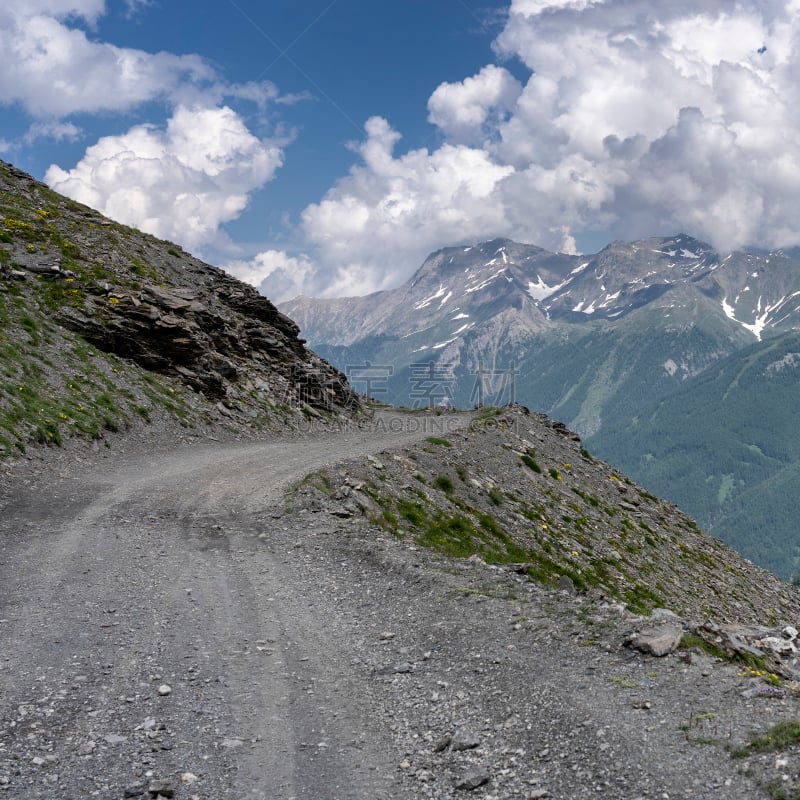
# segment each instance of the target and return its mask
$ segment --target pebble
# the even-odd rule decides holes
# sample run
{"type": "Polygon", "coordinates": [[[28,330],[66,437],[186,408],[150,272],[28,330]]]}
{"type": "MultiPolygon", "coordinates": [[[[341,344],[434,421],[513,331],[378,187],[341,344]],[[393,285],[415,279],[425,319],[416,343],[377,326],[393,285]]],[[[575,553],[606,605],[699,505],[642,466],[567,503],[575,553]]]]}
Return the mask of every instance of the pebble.
{"type": "Polygon", "coordinates": [[[226,738],[221,741],[221,746],[227,748],[236,748],[240,747],[244,744],[244,740],[237,738],[230,737],[232,738],[226,738]]]}
{"type": "Polygon", "coordinates": [[[407,674],[413,672],[413,665],[407,662],[399,662],[376,670],[377,674],[383,675],[394,674],[407,674]]]}
{"type": "Polygon", "coordinates": [[[454,781],[455,788],[461,790],[473,790],[488,783],[491,779],[489,773],[484,770],[480,770],[467,773],[454,781]]]}
{"type": "Polygon", "coordinates": [[[445,750],[450,744],[452,740],[452,736],[446,735],[442,737],[434,744],[433,751],[437,753],[445,750]]]}
{"type": "Polygon", "coordinates": [[[167,696],[172,693],[172,689],[168,684],[163,684],[158,687],[158,694],[161,696],[167,696]]]}
{"type": "Polygon", "coordinates": [[[150,782],[147,790],[149,794],[156,796],[161,796],[167,798],[172,798],[175,794],[175,786],[171,781],[162,779],[155,779],[150,782]]]}
{"type": "Polygon", "coordinates": [[[457,730],[452,739],[451,746],[451,750],[456,751],[462,751],[476,748],[480,745],[481,741],[480,737],[474,732],[467,730],[457,730]]]}

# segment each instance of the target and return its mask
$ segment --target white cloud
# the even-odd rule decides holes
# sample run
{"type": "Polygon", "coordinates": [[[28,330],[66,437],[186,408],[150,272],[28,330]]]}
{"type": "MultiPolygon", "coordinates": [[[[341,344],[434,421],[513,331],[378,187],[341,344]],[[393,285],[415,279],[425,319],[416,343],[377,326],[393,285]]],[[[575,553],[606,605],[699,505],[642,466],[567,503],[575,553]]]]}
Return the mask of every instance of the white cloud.
{"type": "Polygon", "coordinates": [[[800,12],[799,0],[677,0],[655,4],[648,0],[513,0],[506,26],[494,45],[500,59],[519,59],[531,72],[524,87],[504,68],[492,64],[459,83],[443,83],[429,99],[429,118],[445,137],[439,149],[395,153],[399,136],[384,120],[370,120],[365,141],[357,149],[362,161],[302,215],[302,231],[330,275],[325,284],[326,293],[364,292],[400,282],[416,268],[429,249],[502,234],[554,248],[569,248],[581,232],[604,230],[621,239],[681,231],[705,238],[723,252],[748,244],[782,247],[800,243],[796,212],[800,198],[800,12]]]}
{"type": "Polygon", "coordinates": [[[152,5],[153,0],[125,0],[125,2],[129,16],[134,16],[148,6],[152,5]]]}
{"type": "Polygon", "coordinates": [[[23,136],[22,140],[26,145],[30,145],[41,139],[50,139],[56,141],[74,141],[80,136],[81,132],[79,128],[72,123],[52,122],[37,122],[32,124],[23,136]]]}
{"type": "Polygon", "coordinates": [[[16,17],[33,17],[39,15],[49,15],[60,19],[79,18],[93,24],[105,11],[105,0],[4,0],[1,12],[16,17]]]}
{"type": "Polygon", "coordinates": [[[262,186],[273,177],[283,158],[281,143],[260,140],[249,131],[240,117],[230,108],[190,108],[178,106],[164,129],[149,125],[137,125],[123,135],[104,137],[89,149],[74,169],[66,171],[53,164],[44,178],[54,189],[90,206],[115,219],[161,237],[175,240],[192,249],[213,243],[222,224],[238,217],[248,203],[248,193],[262,186]]]}
{"type": "MultiPolygon", "coordinates": [[[[167,107],[165,124],[139,123],[122,135],[105,136],[90,147],[72,170],[52,164],[44,179],[57,190],[95,208],[113,218],[195,249],[227,242],[220,226],[238,217],[249,203],[249,194],[273,178],[283,159],[283,149],[290,138],[259,139],[251,133],[241,116],[225,104],[228,99],[255,104],[260,114],[259,125],[267,123],[267,111],[276,104],[297,102],[298,96],[283,97],[269,81],[227,84],[202,57],[117,47],[86,34],[107,11],[105,0],[5,0],[0,8],[0,50],[3,54],[3,68],[0,72],[0,105],[19,104],[34,120],[17,144],[31,146],[41,139],[75,140],[82,132],[70,119],[71,115],[131,111],[151,101],[162,101],[167,107]]],[[[145,10],[152,0],[124,0],[129,16],[145,10]]]]}
{"type": "Polygon", "coordinates": [[[274,302],[279,302],[296,296],[302,292],[315,271],[315,266],[307,256],[294,257],[281,250],[270,250],[259,253],[249,261],[234,261],[223,265],[224,269],[236,277],[252,285],[274,302]]]}
{"type": "Polygon", "coordinates": [[[303,232],[318,251],[320,263],[339,267],[337,273],[326,288],[328,294],[363,293],[396,283],[399,270],[407,270],[409,255],[418,261],[432,249],[455,239],[488,235],[506,227],[502,198],[495,196],[499,183],[514,170],[510,167],[498,165],[482,150],[448,143],[432,153],[425,149],[415,150],[395,158],[394,149],[399,136],[383,118],[374,117],[366,123],[367,139],[357,148],[364,164],[355,166],[348,176],[331,189],[320,203],[309,206],[302,214],[303,232]]]}
{"type": "Polygon", "coordinates": [[[442,130],[444,134],[454,141],[480,144],[483,135],[490,132],[487,127],[492,124],[496,127],[501,118],[513,109],[522,91],[522,85],[505,69],[494,65],[488,65],[479,74],[460,83],[444,83],[435,90],[428,103],[430,121],[442,130]]]}
{"type": "Polygon", "coordinates": [[[19,103],[33,116],[43,118],[61,118],[74,113],[127,110],[154,99],[186,99],[188,91],[198,92],[216,82],[215,71],[198,56],[179,56],[168,53],[151,53],[90,40],[84,31],[71,24],[77,17],[93,24],[106,8],[101,0],[7,0],[0,8],[0,50],[3,54],[3,68],[0,72],[0,104],[19,103]]]}

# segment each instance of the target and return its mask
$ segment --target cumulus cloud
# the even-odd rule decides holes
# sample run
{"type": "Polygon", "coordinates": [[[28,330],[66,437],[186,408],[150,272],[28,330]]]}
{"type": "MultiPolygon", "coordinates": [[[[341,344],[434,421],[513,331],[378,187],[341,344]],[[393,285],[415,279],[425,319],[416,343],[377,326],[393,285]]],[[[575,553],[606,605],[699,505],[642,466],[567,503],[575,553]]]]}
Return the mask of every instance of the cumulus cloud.
{"type": "Polygon", "coordinates": [[[797,0],[678,0],[655,4],[647,0],[512,0],[506,25],[494,44],[499,59],[515,59],[530,70],[524,86],[504,67],[491,64],[459,83],[441,84],[428,101],[429,120],[439,129],[444,141],[438,149],[395,152],[400,136],[383,120],[371,120],[358,151],[360,162],[317,203],[308,207],[301,219],[306,240],[332,274],[326,293],[363,292],[407,279],[430,248],[504,234],[552,248],[570,249],[583,232],[602,230],[620,238],[684,231],[707,240],[724,252],[749,244],[780,248],[800,243],[796,214],[800,191],[800,4],[797,0]]]}
{"type": "Polygon", "coordinates": [[[478,74],[459,83],[444,83],[437,88],[428,102],[429,120],[435,125],[452,141],[480,144],[485,135],[491,135],[492,129],[496,130],[498,122],[513,109],[522,91],[522,86],[506,69],[490,64],[478,74]]]}
{"type": "Polygon", "coordinates": [[[318,251],[321,263],[338,265],[339,269],[327,288],[327,294],[360,293],[381,288],[396,282],[398,261],[406,262],[408,253],[422,254],[451,240],[463,238],[467,230],[471,236],[489,235],[505,225],[501,199],[496,196],[498,184],[514,170],[495,163],[483,150],[448,143],[433,152],[421,148],[396,157],[393,152],[400,137],[383,118],[375,117],[366,123],[367,139],[356,149],[364,163],[355,166],[347,177],[331,190],[322,201],[305,209],[302,216],[303,232],[318,251]]]}
{"type": "MultiPolygon", "coordinates": [[[[0,50],[3,54],[3,68],[0,72],[0,105],[17,104],[34,120],[17,144],[29,146],[42,139],[75,140],[83,133],[70,119],[73,115],[137,111],[143,104],[161,101],[165,124],[139,123],[122,135],[106,136],[90,147],[72,170],[52,164],[44,179],[57,190],[118,220],[195,249],[222,240],[221,226],[239,216],[248,204],[249,194],[271,180],[282,163],[286,139],[260,139],[251,133],[241,115],[225,103],[233,100],[256,104],[263,121],[270,105],[294,100],[281,97],[275,85],[264,81],[230,85],[223,81],[212,66],[199,56],[146,52],[92,39],[83,28],[91,29],[107,11],[104,0],[5,0],[0,8],[0,50]]],[[[151,0],[125,0],[128,13],[143,12],[151,0]]]]}
{"type": "Polygon", "coordinates": [[[279,302],[296,296],[301,293],[313,276],[315,269],[314,263],[306,256],[294,257],[281,250],[269,250],[260,253],[248,261],[233,261],[223,265],[224,269],[236,277],[252,285],[274,302],[279,302]]]}
{"type": "Polygon", "coordinates": [[[3,54],[3,68],[0,72],[0,104],[18,103],[36,118],[57,118],[76,113],[129,110],[147,101],[187,96],[190,87],[195,92],[216,82],[214,70],[197,55],[180,56],[168,53],[151,53],[91,40],[83,30],[72,24],[78,18],[92,25],[106,9],[103,0],[7,0],[0,8],[0,50],[3,54]]]}
{"type": "Polygon", "coordinates": [[[26,145],[30,145],[41,139],[50,139],[56,141],[74,141],[79,137],[81,132],[79,128],[73,124],[68,122],[37,122],[32,124],[23,136],[22,140],[26,145]]]}
{"type": "Polygon", "coordinates": [[[248,194],[270,180],[282,163],[283,153],[279,142],[263,141],[252,134],[238,114],[228,107],[210,108],[178,106],[164,128],[148,125],[137,125],[123,135],[103,137],[89,149],[74,169],[67,171],[53,164],[45,175],[46,182],[56,190],[90,206],[115,219],[161,237],[178,241],[191,249],[214,243],[222,224],[238,217],[248,203],[248,194]]]}

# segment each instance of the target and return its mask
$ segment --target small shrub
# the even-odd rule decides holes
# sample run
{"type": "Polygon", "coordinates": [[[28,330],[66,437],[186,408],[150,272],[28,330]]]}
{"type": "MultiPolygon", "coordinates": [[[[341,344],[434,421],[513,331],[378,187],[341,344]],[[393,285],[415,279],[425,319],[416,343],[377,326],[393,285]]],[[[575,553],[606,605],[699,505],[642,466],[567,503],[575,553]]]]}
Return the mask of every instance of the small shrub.
{"type": "Polygon", "coordinates": [[[522,455],[521,459],[526,466],[530,468],[533,472],[541,474],[539,473],[543,472],[541,468],[535,460],[535,459],[528,455],[522,455]]]}
{"type": "Polygon", "coordinates": [[[499,506],[502,504],[503,500],[502,492],[496,487],[492,487],[488,492],[488,496],[491,501],[495,506],[499,506]]]}
{"type": "Polygon", "coordinates": [[[47,420],[36,428],[35,440],[41,444],[60,446],[62,445],[62,440],[58,426],[55,422],[47,420]]]}
{"type": "Polygon", "coordinates": [[[434,481],[434,485],[439,489],[447,494],[451,494],[454,490],[454,486],[452,480],[448,476],[442,475],[438,475],[434,481]]]}
{"type": "Polygon", "coordinates": [[[27,316],[22,316],[20,319],[20,324],[23,329],[31,335],[31,337],[36,338],[36,334],[38,329],[38,325],[31,317],[27,316]]]}
{"type": "Polygon", "coordinates": [[[145,406],[135,404],[132,407],[135,413],[142,417],[144,419],[149,422],[150,420],[150,413],[149,409],[145,406]]]}
{"type": "Polygon", "coordinates": [[[427,519],[427,515],[423,507],[418,503],[410,501],[401,501],[398,506],[398,510],[401,516],[408,522],[413,525],[418,527],[425,523],[427,519]]]}
{"type": "Polygon", "coordinates": [[[447,447],[449,448],[452,447],[452,443],[444,439],[438,437],[430,436],[432,437],[427,437],[426,441],[432,444],[447,447]]]}
{"type": "Polygon", "coordinates": [[[479,517],[479,521],[482,528],[488,532],[498,537],[503,536],[503,532],[495,518],[486,514],[481,514],[479,517]]]}

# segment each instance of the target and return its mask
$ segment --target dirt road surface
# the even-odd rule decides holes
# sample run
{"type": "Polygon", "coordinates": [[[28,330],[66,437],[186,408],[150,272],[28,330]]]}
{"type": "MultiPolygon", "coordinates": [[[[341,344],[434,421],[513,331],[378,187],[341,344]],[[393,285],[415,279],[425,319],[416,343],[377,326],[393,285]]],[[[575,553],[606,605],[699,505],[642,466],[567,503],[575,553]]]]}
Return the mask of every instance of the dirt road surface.
{"type": "Polygon", "coordinates": [[[0,529],[0,688],[3,725],[0,748],[0,798],[150,797],[164,780],[164,795],[211,798],[376,798],[392,796],[391,747],[349,679],[348,654],[334,641],[327,599],[310,590],[291,567],[300,532],[282,529],[283,490],[311,471],[340,459],[366,455],[428,436],[428,427],[414,417],[412,423],[261,443],[191,447],[178,452],[115,460],[41,482],[7,499],[0,529]]]}

